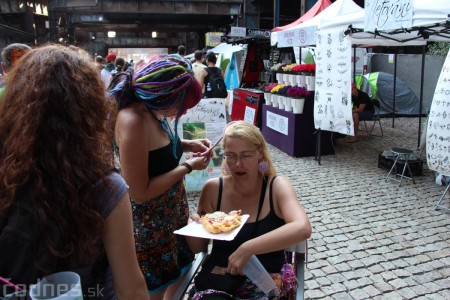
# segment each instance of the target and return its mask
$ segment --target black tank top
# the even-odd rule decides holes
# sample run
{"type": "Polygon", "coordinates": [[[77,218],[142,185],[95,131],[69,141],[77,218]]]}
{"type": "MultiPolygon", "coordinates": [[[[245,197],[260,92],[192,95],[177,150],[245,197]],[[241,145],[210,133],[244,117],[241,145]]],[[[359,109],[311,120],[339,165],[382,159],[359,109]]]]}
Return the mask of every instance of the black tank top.
{"type": "Polygon", "coordinates": [[[155,150],[149,151],[148,160],[148,173],[149,177],[157,176],[165,173],[177,167],[179,163],[181,156],[183,152],[181,140],[178,138],[176,153],[177,157],[175,158],[172,151],[173,147],[173,143],[172,141],[167,145],[161,148],[155,150]]]}
{"type": "MultiPolygon", "coordinates": [[[[211,255],[218,261],[218,265],[224,267],[228,266],[228,257],[242,244],[246,241],[258,236],[260,236],[284,225],[285,221],[277,216],[274,211],[272,193],[272,186],[273,182],[276,177],[271,180],[269,189],[270,209],[268,215],[264,218],[251,223],[245,223],[240,231],[237,235],[234,240],[230,241],[213,240],[213,245],[211,255]]],[[[267,271],[271,273],[279,273],[285,261],[284,250],[258,255],[257,256],[267,271]]],[[[219,178],[219,190],[217,210],[220,210],[222,194],[222,187],[223,183],[222,178],[219,178]]],[[[264,202],[264,197],[266,189],[261,191],[262,195],[260,201],[264,202]]],[[[263,180],[267,181],[267,177],[263,180]]],[[[262,203],[259,204],[262,208],[262,203]]]]}

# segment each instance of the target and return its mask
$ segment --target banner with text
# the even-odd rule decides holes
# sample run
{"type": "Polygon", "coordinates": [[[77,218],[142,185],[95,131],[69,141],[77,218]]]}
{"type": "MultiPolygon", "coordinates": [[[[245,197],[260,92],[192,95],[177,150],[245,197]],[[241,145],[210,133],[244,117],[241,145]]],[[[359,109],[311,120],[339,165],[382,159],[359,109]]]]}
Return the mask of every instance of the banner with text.
{"type": "Polygon", "coordinates": [[[307,46],[316,44],[316,33],[318,29],[317,26],[308,26],[310,27],[297,28],[293,29],[289,29],[278,32],[278,44],[277,46],[281,48],[297,46],[307,46]]]}
{"type": "Polygon", "coordinates": [[[445,61],[437,83],[430,110],[428,120],[426,144],[427,163],[430,169],[447,176],[450,176],[450,52],[449,52],[445,61]]]}
{"type": "Polygon", "coordinates": [[[364,5],[365,11],[364,30],[372,32],[376,30],[380,31],[384,31],[405,28],[411,28],[413,24],[413,15],[414,11],[413,6],[413,0],[365,0],[364,5]]]}
{"type": "Polygon", "coordinates": [[[315,128],[328,131],[338,132],[347,135],[354,135],[352,112],[351,87],[351,38],[344,34],[342,30],[322,31],[317,35],[316,57],[316,81],[314,103],[314,118],[315,128]]]}

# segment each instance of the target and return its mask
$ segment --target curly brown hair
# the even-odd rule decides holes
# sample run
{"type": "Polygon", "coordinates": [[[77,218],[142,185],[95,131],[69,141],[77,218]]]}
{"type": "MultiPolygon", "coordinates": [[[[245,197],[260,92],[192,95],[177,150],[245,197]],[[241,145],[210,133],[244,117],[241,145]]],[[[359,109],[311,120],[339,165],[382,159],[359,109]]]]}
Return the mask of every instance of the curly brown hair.
{"type": "Polygon", "coordinates": [[[100,192],[93,189],[94,185],[104,178],[112,170],[112,127],[110,123],[114,120],[115,105],[106,99],[103,84],[92,59],[63,46],[53,45],[46,45],[32,50],[24,56],[20,64],[16,65],[9,74],[1,109],[0,128],[0,219],[8,215],[8,210],[15,201],[19,201],[24,193],[32,201],[34,218],[40,235],[39,239],[43,241],[51,258],[61,259],[73,263],[86,263],[98,254],[104,229],[104,223],[98,199],[100,192]],[[49,232],[49,224],[56,224],[62,243],[55,243],[49,232]]]}

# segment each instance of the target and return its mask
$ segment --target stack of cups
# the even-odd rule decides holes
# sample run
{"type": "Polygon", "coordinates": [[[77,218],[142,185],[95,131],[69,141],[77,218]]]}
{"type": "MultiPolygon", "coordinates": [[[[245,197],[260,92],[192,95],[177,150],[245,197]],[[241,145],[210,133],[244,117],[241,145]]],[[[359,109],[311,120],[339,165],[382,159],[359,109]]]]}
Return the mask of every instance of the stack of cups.
{"type": "Polygon", "coordinates": [[[266,294],[273,290],[277,288],[275,283],[268,272],[265,269],[261,263],[255,255],[252,255],[247,263],[244,265],[243,270],[244,274],[262,291],[266,294]]]}

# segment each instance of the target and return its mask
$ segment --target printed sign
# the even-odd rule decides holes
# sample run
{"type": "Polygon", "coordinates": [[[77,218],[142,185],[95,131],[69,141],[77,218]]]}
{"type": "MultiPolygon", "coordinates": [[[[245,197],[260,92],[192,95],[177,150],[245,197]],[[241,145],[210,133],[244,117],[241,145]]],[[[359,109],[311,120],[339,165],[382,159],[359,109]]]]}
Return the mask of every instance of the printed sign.
{"type": "Polygon", "coordinates": [[[309,26],[307,27],[297,28],[278,32],[278,47],[282,48],[286,47],[301,46],[305,46],[312,45],[316,44],[316,38],[317,26],[309,26]]]}
{"type": "Polygon", "coordinates": [[[347,135],[354,135],[352,112],[351,85],[351,54],[352,50],[350,37],[344,34],[342,30],[331,30],[329,31],[321,31],[317,36],[316,59],[316,80],[314,100],[314,118],[315,128],[329,131],[338,132],[347,135]]]}
{"type": "Polygon", "coordinates": [[[262,29],[258,29],[242,27],[231,27],[230,30],[229,36],[232,37],[245,37],[258,38],[262,38],[269,39],[270,37],[271,32],[270,30],[262,29]]]}
{"type": "Polygon", "coordinates": [[[246,37],[247,32],[245,27],[231,27],[229,36],[236,37],[246,37]]]}
{"type": "Polygon", "coordinates": [[[254,124],[255,122],[256,109],[248,106],[245,107],[244,121],[245,121],[249,123],[254,124]]]}
{"type": "Polygon", "coordinates": [[[264,38],[269,39],[270,37],[270,30],[261,29],[257,29],[247,28],[247,37],[258,38],[264,38]]]}
{"type": "MultiPolygon", "coordinates": [[[[200,100],[198,105],[191,109],[184,115],[180,118],[178,128],[178,134],[181,139],[201,139],[208,138],[213,144],[222,136],[226,123],[226,118],[225,103],[224,99],[216,98],[209,98],[200,100]]],[[[221,167],[223,150],[220,144],[213,149],[214,154],[206,170],[194,170],[185,176],[186,191],[200,191],[206,181],[210,178],[221,176],[221,167]]],[[[182,160],[190,160],[192,153],[184,153],[182,160]]]]}
{"type": "Polygon", "coordinates": [[[405,28],[411,28],[413,24],[413,0],[365,0],[365,11],[364,30],[372,32],[376,30],[380,31],[384,31],[405,28]]]}
{"type": "Polygon", "coordinates": [[[272,129],[285,135],[288,135],[288,125],[289,121],[287,117],[282,116],[269,111],[267,111],[266,117],[267,127],[271,128],[272,129]]]}
{"type": "Polygon", "coordinates": [[[428,123],[426,137],[426,144],[427,162],[430,169],[447,176],[450,176],[450,52],[449,52],[445,61],[440,75],[438,80],[432,102],[428,119],[428,123]]]}
{"type": "Polygon", "coordinates": [[[223,34],[222,32],[207,32],[206,35],[205,41],[207,46],[212,47],[214,47],[220,44],[221,42],[221,38],[223,34]]]}

